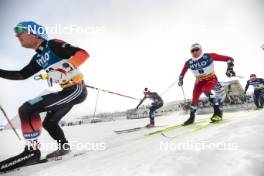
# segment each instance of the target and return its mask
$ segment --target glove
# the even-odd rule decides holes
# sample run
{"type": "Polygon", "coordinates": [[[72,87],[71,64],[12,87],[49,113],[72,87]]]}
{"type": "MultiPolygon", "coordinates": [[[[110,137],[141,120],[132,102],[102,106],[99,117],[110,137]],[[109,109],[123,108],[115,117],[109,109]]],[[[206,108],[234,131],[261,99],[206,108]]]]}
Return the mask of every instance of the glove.
{"type": "Polygon", "coordinates": [[[181,86],[179,87],[183,86],[183,76],[181,74],[179,77],[178,86],[181,86]]]}
{"type": "Polygon", "coordinates": [[[67,71],[66,71],[62,69],[55,69],[57,70],[52,70],[48,72],[47,76],[47,80],[49,87],[52,87],[54,83],[55,84],[59,84],[65,81],[66,79],[67,81],[67,71]]]}
{"type": "Polygon", "coordinates": [[[236,76],[236,74],[233,69],[233,67],[228,67],[226,73],[227,77],[231,77],[236,76]]]}

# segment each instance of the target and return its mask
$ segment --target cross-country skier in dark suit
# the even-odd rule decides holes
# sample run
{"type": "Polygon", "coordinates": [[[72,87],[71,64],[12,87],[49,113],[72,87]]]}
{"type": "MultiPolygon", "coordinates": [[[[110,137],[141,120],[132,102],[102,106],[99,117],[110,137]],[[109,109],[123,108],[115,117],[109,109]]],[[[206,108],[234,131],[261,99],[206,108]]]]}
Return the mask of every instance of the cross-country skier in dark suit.
{"type": "Polygon", "coordinates": [[[150,110],[149,113],[150,123],[145,127],[151,128],[149,127],[154,127],[155,125],[155,121],[154,119],[155,115],[155,111],[163,106],[164,103],[161,97],[155,92],[150,92],[148,88],[145,88],[144,91],[144,96],[142,100],[141,100],[136,108],[137,110],[141,104],[148,98],[152,100],[153,101],[150,108],[148,109],[150,110]]]}
{"type": "Polygon", "coordinates": [[[247,82],[245,89],[245,95],[250,85],[252,85],[254,88],[254,100],[255,104],[257,107],[258,108],[263,108],[264,100],[264,79],[260,78],[257,78],[256,74],[252,74],[251,73],[250,78],[247,82]]]}
{"type": "Polygon", "coordinates": [[[38,138],[41,134],[42,126],[46,129],[52,138],[58,142],[58,150],[55,151],[47,155],[47,158],[62,156],[70,152],[70,146],[68,141],[66,138],[62,129],[58,124],[61,119],[71,110],[74,105],[81,103],[86,99],[87,93],[86,87],[84,85],[83,76],[78,67],[90,56],[85,50],[71,45],[61,40],[54,39],[49,41],[44,27],[32,21],[26,21],[18,24],[14,29],[17,37],[22,47],[33,49],[36,53],[32,58],[28,65],[18,71],[10,71],[0,69],[0,77],[5,79],[16,80],[24,80],[34,75],[42,70],[46,71],[46,78],[49,86],[59,83],[62,88],[60,91],[42,96],[37,97],[24,103],[19,109],[19,116],[21,123],[21,129],[24,137],[27,143],[23,152],[16,156],[0,162],[0,171],[4,171],[39,162],[40,154],[38,138]],[[40,113],[43,112],[48,112],[43,122],[41,122],[40,113]]]}

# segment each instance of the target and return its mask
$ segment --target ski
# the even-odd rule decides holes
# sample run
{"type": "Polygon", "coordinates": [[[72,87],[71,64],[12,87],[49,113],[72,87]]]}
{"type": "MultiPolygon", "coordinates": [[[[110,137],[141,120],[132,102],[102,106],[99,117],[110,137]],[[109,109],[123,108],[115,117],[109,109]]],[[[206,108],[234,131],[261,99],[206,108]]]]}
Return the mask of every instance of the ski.
{"type": "Polygon", "coordinates": [[[158,130],[144,134],[144,136],[150,136],[162,133],[163,132],[174,130],[174,129],[182,127],[182,124],[178,125],[180,124],[176,125],[175,125],[159,130],[158,130]]]}
{"type": "MultiPolygon", "coordinates": [[[[40,160],[36,161],[33,163],[28,164],[21,166],[11,168],[13,169],[7,170],[8,169],[2,170],[2,168],[0,168],[0,173],[6,173],[19,171],[24,168],[27,167],[34,166],[39,164],[43,164],[51,162],[55,162],[63,160],[67,160],[77,157],[81,156],[87,153],[87,151],[81,151],[79,152],[71,154],[72,153],[70,153],[64,156],[60,156],[52,158],[47,159],[46,157],[41,158],[40,160]]],[[[0,166],[3,167],[3,164],[0,166]]]]}
{"type": "MultiPolygon", "coordinates": [[[[42,164],[47,162],[49,161],[45,158],[43,159],[38,160],[40,161],[36,161],[33,163],[23,165],[15,166],[9,169],[4,168],[10,164],[10,162],[5,164],[6,163],[1,163],[0,173],[6,173],[14,171],[19,171],[21,168],[35,165],[42,164]]],[[[12,161],[15,162],[15,161],[16,160],[12,161]]]]}
{"type": "Polygon", "coordinates": [[[118,134],[128,133],[140,130],[146,127],[136,127],[134,128],[127,129],[121,130],[115,130],[114,132],[118,134]]]}
{"type": "MultiPolygon", "coordinates": [[[[179,128],[186,127],[181,124],[175,124],[177,125],[173,125],[163,129],[158,130],[144,134],[145,137],[151,136],[159,134],[166,132],[172,131],[179,128]]],[[[200,120],[199,120],[195,123],[201,123],[207,120],[208,119],[202,119],[200,120]]]]}
{"type": "Polygon", "coordinates": [[[171,136],[167,134],[165,133],[167,132],[162,132],[161,135],[166,138],[168,138],[172,140],[185,135],[195,132],[202,130],[206,128],[212,127],[213,125],[222,124],[226,122],[227,122],[229,121],[225,119],[223,120],[222,120],[218,122],[211,122],[199,123],[197,124],[196,122],[195,126],[191,128],[191,129],[181,133],[171,136]]]}
{"type": "Polygon", "coordinates": [[[117,134],[129,133],[133,132],[145,129],[151,129],[161,127],[165,127],[163,126],[155,126],[150,128],[143,126],[145,127],[137,127],[128,129],[120,130],[113,131],[117,134]]]}

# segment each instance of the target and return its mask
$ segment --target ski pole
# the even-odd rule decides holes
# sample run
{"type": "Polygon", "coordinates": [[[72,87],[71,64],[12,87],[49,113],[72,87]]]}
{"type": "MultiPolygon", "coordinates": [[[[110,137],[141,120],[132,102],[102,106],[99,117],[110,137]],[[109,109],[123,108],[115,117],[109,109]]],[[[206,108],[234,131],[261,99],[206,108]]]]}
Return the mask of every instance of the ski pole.
{"type": "Polygon", "coordinates": [[[100,90],[97,90],[96,101],[94,112],[93,117],[94,120],[95,118],[97,109],[98,99],[99,94],[100,90]]]}
{"type": "MultiPolygon", "coordinates": [[[[140,100],[140,99],[129,96],[114,92],[107,90],[102,89],[95,87],[87,85],[84,85],[88,88],[89,88],[97,90],[108,93],[124,97],[136,100],[140,100]]],[[[47,77],[47,74],[41,74],[34,77],[35,80],[43,80],[47,79],[48,75],[47,77]]]]}
{"type": "Polygon", "coordinates": [[[241,78],[245,78],[243,76],[239,76],[237,75],[233,77],[241,78]]]}
{"type": "Polygon", "coordinates": [[[185,102],[187,102],[187,101],[183,87],[184,86],[179,86],[181,87],[184,99],[185,102]]]}
{"type": "Polygon", "coordinates": [[[140,99],[129,96],[114,92],[107,90],[102,89],[95,87],[87,85],[84,85],[88,88],[89,88],[97,90],[111,94],[112,94],[124,97],[136,100],[140,100],[140,99]]]}
{"type": "Polygon", "coordinates": [[[8,117],[6,113],[0,104],[0,109],[4,115],[11,128],[12,128],[14,132],[20,141],[21,140],[23,140],[21,138],[14,127],[12,123],[8,117]]]}
{"type": "Polygon", "coordinates": [[[179,79],[178,79],[170,85],[161,95],[162,96],[163,95],[171,88],[177,83],[179,79]]]}

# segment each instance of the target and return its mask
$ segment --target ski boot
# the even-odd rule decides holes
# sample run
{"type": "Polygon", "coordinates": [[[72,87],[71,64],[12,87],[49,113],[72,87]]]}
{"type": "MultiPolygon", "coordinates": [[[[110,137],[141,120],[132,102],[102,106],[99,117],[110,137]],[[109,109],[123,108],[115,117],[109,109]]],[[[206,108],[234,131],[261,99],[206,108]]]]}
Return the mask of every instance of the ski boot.
{"type": "Polygon", "coordinates": [[[184,126],[186,126],[194,123],[195,119],[195,112],[191,112],[190,115],[189,119],[184,122],[183,125],[184,126]]]}
{"type": "Polygon", "coordinates": [[[222,120],[223,113],[221,109],[220,110],[219,105],[217,105],[213,107],[214,109],[214,113],[212,117],[211,116],[211,120],[214,124],[214,122],[218,122],[222,120]]]}
{"type": "Polygon", "coordinates": [[[33,149],[33,147],[29,146],[25,146],[24,151],[18,155],[15,156],[5,160],[1,162],[0,163],[0,172],[4,172],[19,168],[19,167],[31,165],[35,164],[40,163],[41,153],[39,149],[37,148],[33,149]]]}
{"type": "Polygon", "coordinates": [[[57,150],[50,153],[46,155],[46,159],[49,160],[60,160],[62,156],[63,156],[71,152],[71,148],[68,142],[64,142],[66,143],[60,143],[58,144],[58,148],[57,150]]]}
{"type": "Polygon", "coordinates": [[[155,123],[154,119],[150,119],[150,123],[144,127],[149,128],[155,127],[155,123]]]}

